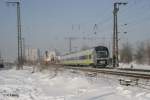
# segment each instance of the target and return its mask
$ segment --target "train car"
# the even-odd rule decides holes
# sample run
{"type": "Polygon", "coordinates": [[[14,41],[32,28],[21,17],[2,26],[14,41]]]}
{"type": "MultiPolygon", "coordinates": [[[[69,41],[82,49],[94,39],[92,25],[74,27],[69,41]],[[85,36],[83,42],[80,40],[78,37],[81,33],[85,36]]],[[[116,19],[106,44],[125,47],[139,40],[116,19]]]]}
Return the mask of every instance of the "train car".
{"type": "Polygon", "coordinates": [[[83,66],[88,66],[86,65],[95,66],[105,66],[109,64],[109,51],[107,47],[103,46],[96,46],[98,47],[93,47],[93,48],[81,51],[68,54],[60,57],[60,64],[66,65],[70,65],[83,66]]]}

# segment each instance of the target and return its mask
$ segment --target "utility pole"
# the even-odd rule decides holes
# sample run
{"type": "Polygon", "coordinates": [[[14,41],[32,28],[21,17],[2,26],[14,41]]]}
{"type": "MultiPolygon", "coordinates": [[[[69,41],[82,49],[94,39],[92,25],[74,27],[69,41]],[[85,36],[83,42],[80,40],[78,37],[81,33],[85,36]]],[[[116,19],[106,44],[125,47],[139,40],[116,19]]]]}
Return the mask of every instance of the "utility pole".
{"type": "Polygon", "coordinates": [[[25,47],[26,49],[25,44],[25,38],[22,38],[22,64],[26,63],[25,62],[25,47]]]}
{"type": "Polygon", "coordinates": [[[69,39],[69,51],[71,54],[72,50],[72,45],[71,41],[72,43],[72,38],[71,37],[67,38],[69,39]]]}
{"type": "Polygon", "coordinates": [[[114,19],[113,17],[113,24],[114,22],[113,27],[113,44],[112,51],[113,63],[113,67],[119,67],[119,63],[118,54],[119,50],[118,45],[118,22],[117,18],[118,20],[117,15],[119,10],[119,6],[121,5],[125,5],[128,3],[122,2],[115,2],[114,5],[113,15],[114,19]]]}
{"type": "Polygon", "coordinates": [[[6,3],[16,5],[17,9],[17,25],[18,39],[18,60],[17,69],[23,69],[23,61],[22,48],[22,43],[21,30],[21,24],[20,11],[20,2],[8,2],[6,3]]]}
{"type": "Polygon", "coordinates": [[[75,37],[67,37],[64,39],[68,39],[69,41],[69,53],[73,52],[72,51],[72,40],[78,39],[75,37]]]}

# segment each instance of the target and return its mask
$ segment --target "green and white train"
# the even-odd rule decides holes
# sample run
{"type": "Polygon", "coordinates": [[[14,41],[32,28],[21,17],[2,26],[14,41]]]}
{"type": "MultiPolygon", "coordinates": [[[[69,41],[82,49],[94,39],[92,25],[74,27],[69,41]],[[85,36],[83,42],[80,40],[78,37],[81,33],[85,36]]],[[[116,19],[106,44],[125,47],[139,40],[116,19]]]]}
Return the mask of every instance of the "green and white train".
{"type": "Polygon", "coordinates": [[[93,48],[81,51],[68,54],[60,57],[60,64],[66,65],[79,66],[95,66],[93,67],[99,66],[103,66],[103,67],[108,65],[109,63],[109,51],[107,47],[103,46],[96,46],[98,47],[93,47],[93,48]]]}

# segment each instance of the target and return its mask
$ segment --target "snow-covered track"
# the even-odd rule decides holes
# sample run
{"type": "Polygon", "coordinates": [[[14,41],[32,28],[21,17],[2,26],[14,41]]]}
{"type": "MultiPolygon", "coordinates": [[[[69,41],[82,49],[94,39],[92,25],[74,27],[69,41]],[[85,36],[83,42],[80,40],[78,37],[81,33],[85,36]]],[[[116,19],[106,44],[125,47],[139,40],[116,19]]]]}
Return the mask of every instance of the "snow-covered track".
{"type": "Polygon", "coordinates": [[[149,71],[145,72],[147,71],[143,71],[137,70],[139,71],[133,70],[122,70],[110,68],[106,69],[108,68],[96,68],[82,67],[72,67],[68,66],[64,68],[66,68],[74,69],[75,70],[79,70],[93,72],[100,73],[109,74],[122,76],[131,77],[139,78],[146,79],[150,79],[150,72],[149,71]]]}
{"type": "Polygon", "coordinates": [[[129,68],[118,68],[116,69],[128,71],[132,71],[145,72],[150,72],[150,70],[148,69],[141,69],[129,68]]]}

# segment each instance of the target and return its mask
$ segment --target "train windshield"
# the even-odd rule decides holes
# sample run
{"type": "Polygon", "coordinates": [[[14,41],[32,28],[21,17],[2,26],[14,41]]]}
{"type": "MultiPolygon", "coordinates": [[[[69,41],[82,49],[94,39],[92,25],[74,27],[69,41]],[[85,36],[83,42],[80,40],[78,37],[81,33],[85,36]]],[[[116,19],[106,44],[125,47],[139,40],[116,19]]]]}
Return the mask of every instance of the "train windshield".
{"type": "Polygon", "coordinates": [[[109,56],[108,48],[103,46],[99,46],[95,48],[96,52],[97,58],[105,58],[109,56]]]}
{"type": "Polygon", "coordinates": [[[106,51],[97,51],[97,58],[103,58],[108,57],[108,52],[106,51]]]}

